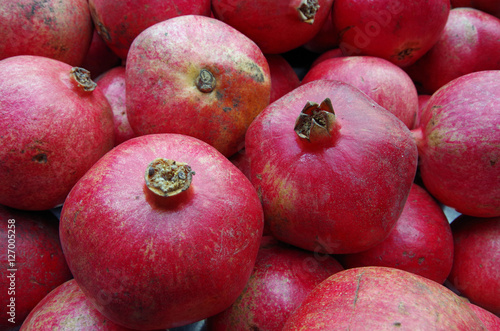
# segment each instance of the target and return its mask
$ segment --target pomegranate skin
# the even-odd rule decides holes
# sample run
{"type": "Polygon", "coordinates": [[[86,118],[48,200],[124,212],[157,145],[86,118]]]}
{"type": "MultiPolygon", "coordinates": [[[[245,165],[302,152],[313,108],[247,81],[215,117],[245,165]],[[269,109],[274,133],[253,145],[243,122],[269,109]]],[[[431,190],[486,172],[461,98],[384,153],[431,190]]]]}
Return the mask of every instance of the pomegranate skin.
{"type": "Polygon", "coordinates": [[[331,276],[316,287],[304,300],[302,305],[290,316],[282,331],[305,330],[391,330],[400,328],[411,330],[486,330],[485,326],[463,299],[442,285],[421,276],[397,269],[384,267],[362,267],[341,271],[331,276]]]}
{"type": "Polygon", "coordinates": [[[113,117],[110,105],[98,86],[92,91],[85,91],[75,79],[70,65],[53,59],[37,56],[21,55],[0,60],[0,69],[2,76],[0,83],[0,181],[0,204],[13,208],[31,210],[45,210],[61,205],[74,184],[99,158],[113,147],[113,117]]]}
{"type": "Polygon", "coordinates": [[[0,235],[0,257],[5,267],[0,270],[0,285],[5,291],[0,297],[0,302],[4,315],[0,320],[0,329],[5,330],[20,326],[33,308],[52,290],[72,277],[61,248],[58,229],[58,219],[49,211],[23,211],[6,207],[0,205],[0,220],[1,224],[0,235]],[[12,311],[9,306],[11,297],[15,299],[14,303],[13,314],[8,313],[12,311]],[[8,321],[12,316],[15,323],[8,321]],[[9,261],[13,261],[14,265],[10,266],[9,261]],[[16,269],[15,273],[7,269],[16,269]],[[13,274],[15,278],[7,278],[13,274]],[[13,280],[14,286],[10,285],[13,280]]]}
{"type": "Polygon", "coordinates": [[[419,150],[419,170],[425,187],[435,198],[445,205],[454,208],[460,213],[473,216],[488,217],[500,216],[500,188],[498,184],[500,176],[498,161],[500,157],[499,149],[500,139],[498,132],[500,113],[500,71],[483,71],[462,76],[445,85],[433,94],[421,114],[419,127],[413,131],[419,150]]]}
{"type": "Polygon", "coordinates": [[[371,248],[385,239],[401,214],[415,176],[417,164],[417,149],[408,129],[400,120],[369,98],[357,88],[339,81],[316,80],[299,87],[267,107],[250,126],[246,134],[245,149],[249,159],[251,180],[261,197],[267,225],[273,236],[280,240],[307,250],[331,254],[354,253],[371,248]],[[329,97],[336,115],[336,129],[316,145],[299,137],[294,130],[296,120],[307,101],[319,103],[329,97]]]}
{"type": "Polygon", "coordinates": [[[228,24],[244,34],[254,41],[265,54],[281,54],[301,46],[315,37],[319,33],[331,12],[333,0],[297,0],[285,1],[263,0],[255,1],[223,0],[212,0],[212,8],[214,17],[228,24]],[[309,11],[315,13],[311,24],[300,17],[299,8],[309,4],[309,11]]]}
{"type": "Polygon", "coordinates": [[[485,325],[486,329],[492,331],[496,330],[500,330],[500,317],[485,309],[479,306],[472,303],[468,302],[469,307],[470,307],[483,323],[485,325]]]}
{"type": "Polygon", "coordinates": [[[130,329],[119,326],[107,319],[95,309],[80,288],[75,280],[71,279],[62,284],[49,293],[30,313],[19,331],[55,330],[82,330],[105,331],[127,331],[132,329],[130,329]]]}
{"type": "Polygon", "coordinates": [[[271,78],[271,85],[270,104],[287,93],[291,91],[300,85],[300,81],[298,75],[290,64],[282,55],[276,54],[267,54],[265,56],[269,66],[271,78]]]}
{"type": "Polygon", "coordinates": [[[458,77],[474,72],[488,70],[500,70],[500,19],[481,11],[470,8],[456,8],[451,10],[445,27],[438,41],[427,53],[411,66],[404,69],[414,81],[420,93],[432,94],[445,84],[458,77]]]}
{"type": "Polygon", "coordinates": [[[450,8],[450,0],[417,1],[381,0],[370,1],[360,0],[335,0],[332,9],[332,20],[335,30],[339,35],[339,46],[345,55],[368,55],[383,58],[401,67],[405,67],[415,62],[429,50],[437,41],[446,23],[450,8]]]}
{"type": "Polygon", "coordinates": [[[37,1],[33,0],[10,0],[0,2],[0,51],[0,60],[17,55],[37,55],[56,59],[74,66],[81,66],[90,46],[93,31],[93,27],[87,0],[66,0],[62,1],[52,0],[37,1]]]}
{"type": "Polygon", "coordinates": [[[81,66],[82,67],[90,71],[92,79],[95,79],[102,74],[107,71],[113,68],[121,65],[122,61],[107,45],[102,38],[94,28],[94,31],[90,47],[81,66]]]}
{"type": "Polygon", "coordinates": [[[208,143],[228,157],[239,151],[244,145],[244,135],[251,122],[269,103],[271,90],[271,79],[269,66],[264,55],[255,43],[238,31],[223,22],[205,16],[188,15],[174,18],[155,24],[144,31],[134,40],[127,59],[126,70],[126,95],[127,115],[130,125],[137,135],[160,133],[174,133],[192,136],[208,143]],[[207,80],[206,88],[200,83],[207,80]]]}
{"type": "Polygon", "coordinates": [[[496,0],[451,0],[451,4],[453,8],[464,7],[469,7],[477,9],[490,14],[499,18],[500,18],[500,3],[496,0]]]}
{"type": "Polygon", "coordinates": [[[99,160],[73,188],[62,209],[60,228],[61,243],[71,271],[82,290],[93,304],[105,317],[122,326],[138,329],[164,329],[193,323],[218,313],[229,307],[244,289],[254,265],[263,230],[263,212],[257,195],[249,180],[225,157],[208,144],[189,136],[173,134],[156,134],[133,138],[119,145],[99,160]],[[172,197],[155,197],[145,184],[145,173],[149,163],[155,159],[163,156],[188,164],[194,172],[189,189],[172,197]]]}
{"type": "Polygon", "coordinates": [[[432,280],[443,285],[449,274],[453,263],[453,238],[450,226],[447,218],[439,205],[426,190],[414,183],[401,215],[387,238],[377,246],[362,252],[337,257],[344,267],[351,268],[365,266],[382,266],[396,268],[417,274],[432,280]]]}
{"type": "Polygon", "coordinates": [[[322,79],[338,80],[352,85],[358,88],[380,105],[389,111],[405,123],[409,129],[413,129],[418,109],[418,95],[417,90],[412,80],[404,70],[392,63],[384,59],[370,56],[345,56],[329,58],[319,62],[310,69],[302,80],[301,84],[305,84],[313,80],[322,79]]]}
{"type": "Polygon", "coordinates": [[[119,1],[97,0],[89,0],[88,2],[93,21],[98,32],[110,49],[123,60],[126,60],[129,49],[134,39],[145,29],[159,22],[175,17],[186,15],[193,15],[210,16],[211,12],[210,4],[210,0],[178,0],[172,1],[152,0],[119,1]]]}
{"type": "Polygon", "coordinates": [[[459,215],[451,224],[454,241],[454,263],[448,279],[451,283],[459,292],[473,303],[499,316],[500,313],[500,217],[486,218],[481,218],[464,215],[459,215]]]}

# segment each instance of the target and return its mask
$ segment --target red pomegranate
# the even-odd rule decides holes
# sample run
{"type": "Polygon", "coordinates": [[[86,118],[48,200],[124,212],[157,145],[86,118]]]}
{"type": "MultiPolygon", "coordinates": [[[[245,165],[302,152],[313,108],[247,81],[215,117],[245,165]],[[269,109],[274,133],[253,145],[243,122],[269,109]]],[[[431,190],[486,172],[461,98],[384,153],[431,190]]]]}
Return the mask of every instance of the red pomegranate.
{"type": "Polygon", "coordinates": [[[170,19],[154,25],[144,31],[134,40],[129,53],[126,66],[126,93],[127,114],[131,127],[137,135],[156,133],[178,133],[192,136],[211,144],[228,158],[243,147],[244,136],[248,126],[258,114],[269,104],[271,89],[271,80],[269,66],[265,57],[257,45],[241,33],[223,22],[205,16],[187,15],[170,19]]]}
{"type": "Polygon", "coordinates": [[[81,65],[84,68],[91,72],[91,79],[96,79],[100,75],[109,70],[113,68],[121,65],[122,61],[107,45],[102,38],[98,33],[95,28],[90,46],[90,47],[81,65]]]}
{"type": "Polygon", "coordinates": [[[272,331],[281,331],[288,317],[300,304],[305,297],[318,284],[333,274],[344,269],[334,258],[328,255],[313,254],[279,242],[273,238],[268,236],[263,238],[259,251],[254,269],[244,291],[231,307],[219,314],[207,319],[208,330],[221,331],[265,330],[272,331]]]}
{"type": "Polygon", "coordinates": [[[333,275],[318,285],[305,299],[300,307],[294,311],[285,324],[283,331],[302,330],[383,330],[405,329],[410,330],[487,330],[481,321],[463,299],[442,285],[421,276],[397,269],[384,267],[362,267],[344,270],[333,275]]]}
{"type": "Polygon", "coordinates": [[[153,134],[127,140],[106,154],[82,177],[69,194],[62,209],[60,228],[62,246],[71,271],[82,290],[93,304],[105,317],[122,326],[144,330],[170,328],[199,321],[227,309],[242,292],[249,278],[256,259],[263,228],[263,211],[257,195],[250,181],[225,157],[211,146],[193,137],[175,134],[153,134]]]}
{"type": "Polygon", "coordinates": [[[291,65],[282,55],[278,54],[267,54],[265,56],[269,66],[271,79],[271,85],[270,104],[287,93],[291,91],[300,85],[300,81],[298,76],[291,65]]]}
{"type": "Polygon", "coordinates": [[[469,7],[477,9],[495,16],[500,18],[500,3],[496,0],[451,0],[451,6],[455,8],[458,7],[469,7]]]}
{"type": "Polygon", "coordinates": [[[245,149],[250,161],[251,180],[261,198],[267,223],[273,236],[280,240],[307,250],[332,254],[353,253],[371,248],[386,238],[400,216],[415,176],[417,164],[417,148],[407,127],[393,115],[377,104],[358,89],[340,81],[316,80],[297,88],[269,106],[256,118],[247,131],[245,149]]]}
{"type": "Polygon", "coordinates": [[[0,204],[18,209],[41,210],[50,209],[62,204],[67,194],[80,177],[105,153],[113,147],[113,117],[110,105],[102,92],[90,78],[88,71],[56,60],[39,56],[21,55],[0,60],[0,71],[2,75],[0,82],[0,184],[0,204]]]}
{"type": "Polygon", "coordinates": [[[300,0],[282,1],[266,0],[252,1],[226,0],[212,0],[212,8],[214,17],[228,24],[244,34],[254,41],[265,54],[281,54],[297,48],[312,39],[322,28],[331,12],[333,0],[300,0]]]}
{"type": "Polygon", "coordinates": [[[5,330],[20,326],[30,312],[48,293],[61,284],[72,278],[60,245],[58,227],[58,219],[49,211],[43,211],[29,212],[8,208],[0,205],[0,215],[1,225],[0,232],[1,246],[0,257],[4,267],[0,271],[0,286],[4,291],[0,297],[0,303],[2,307],[3,315],[0,321],[0,329],[5,330]]]}
{"type": "Polygon", "coordinates": [[[60,285],[43,298],[40,302],[31,312],[23,324],[20,330],[25,331],[54,330],[82,330],[105,331],[123,331],[132,330],[115,324],[106,318],[96,310],[82,291],[75,280],[71,279],[60,285]]]}
{"type": "Polygon", "coordinates": [[[404,69],[412,77],[420,93],[432,94],[441,87],[452,80],[469,73],[485,70],[500,70],[500,19],[481,11],[470,8],[456,8],[451,10],[445,27],[439,39],[433,47],[421,58],[411,66],[404,69]]]}
{"type": "Polygon", "coordinates": [[[344,267],[351,268],[365,266],[383,266],[396,268],[420,275],[443,285],[449,274],[453,263],[453,238],[449,222],[440,206],[427,191],[417,184],[413,184],[409,196],[402,213],[395,226],[386,239],[377,246],[362,252],[337,257],[344,267]]]}
{"type": "Polygon", "coordinates": [[[500,188],[499,184],[500,137],[498,130],[500,114],[500,70],[477,72],[462,76],[445,85],[433,94],[421,114],[419,127],[413,131],[419,150],[419,169],[425,188],[444,205],[454,208],[460,213],[473,216],[491,217],[500,216],[500,188]]]}
{"type": "Polygon", "coordinates": [[[106,71],[97,77],[95,81],[98,85],[106,97],[110,105],[113,112],[114,132],[114,138],[115,136],[114,144],[115,146],[127,140],[136,136],[129,123],[126,110],[126,92],[125,94],[126,84],[125,80],[126,76],[125,66],[118,66],[106,71]]]}
{"type": "Polygon", "coordinates": [[[500,315],[500,225],[500,217],[486,218],[482,218],[465,215],[461,215],[454,220],[451,224],[454,240],[454,261],[452,269],[449,276],[449,281],[462,295],[466,297],[473,303],[497,315],[500,315]]]}
{"type": "Polygon", "coordinates": [[[469,307],[470,307],[483,323],[485,326],[487,330],[500,330],[500,317],[481,307],[472,303],[468,302],[469,307]]]}
{"type": "Polygon", "coordinates": [[[406,124],[409,129],[413,129],[418,109],[418,96],[416,88],[412,80],[404,70],[392,63],[382,58],[370,56],[345,56],[329,58],[317,63],[311,67],[300,83],[305,84],[311,81],[319,79],[324,79],[339,80],[357,87],[384,108],[388,110],[406,124]]]}
{"type": "Polygon", "coordinates": [[[327,17],[327,18],[319,32],[311,39],[307,42],[301,46],[312,52],[316,53],[321,54],[337,47],[338,47],[338,36],[336,35],[332,21],[331,12],[327,17]]]}
{"type": "Polygon", "coordinates": [[[309,69],[313,68],[315,65],[327,59],[332,58],[339,57],[343,56],[342,50],[339,48],[334,48],[323,53],[318,56],[312,61],[310,66],[309,69]]]}
{"type": "Polygon", "coordinates": [[[34,55],[52,58],[69,64],[73,66],[81,66],[90,46],[93,32],[93,27],[87,0],[46,0],[42,1],[28,0],[11,0],[0,2],[0,41],[0,60],[17,55],[34,55]]]}
{"type": "Polygon", "coordinates": [[[339,35],[339,46],[345,55],[370,55],[386,59],[401,67],[405,67],[413,63],[426,53],[437,41],[446,23],[450,8],[450,0],[403,1],[399,0],[335,0],[332,9],[332,20],[335,30],[339,35]]]}
{"type": "Polygon", "coordinates": [[[175,17],[186,15],[197,15],[210,16],[211,12],[210,0],[177,0],[173,1],[151,0],[121,1],[93,0],[88,0],[91,15],[97,30],[110,49],[122,59],[126,60],[128,51],[134,39],[145,29],[159,22],[175,17]]]}
{"type": "Polygon", "coordinates": [[[420,117],[420,115],[423,111],[427,105],[431,97],[431,95],[425,94],[419,94],[418,97],[418,109],[417,116],[416,118],[414,127],[417,128],[419,127],[420,117]]]}

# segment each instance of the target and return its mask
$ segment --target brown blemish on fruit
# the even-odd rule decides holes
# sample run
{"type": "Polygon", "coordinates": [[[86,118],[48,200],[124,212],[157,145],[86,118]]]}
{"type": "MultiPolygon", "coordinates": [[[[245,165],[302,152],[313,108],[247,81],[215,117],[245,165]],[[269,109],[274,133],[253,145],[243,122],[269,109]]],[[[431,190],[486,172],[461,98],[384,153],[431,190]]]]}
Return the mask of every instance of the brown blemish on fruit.
{"type": "Polygon", "coordinates": [[[166,197],[176,195],[188,189],[192,181],[192,177],[195,173],[189,165],[172,160],[163,158],[157,158],[148,165],[145,174],[145,179],[146,185],[149,189],[152,192],[159,196],[166,197]]]}
{"type": "Polygon", "coordinates": [[[216,85],[216,80],[213,74],[209,70],[205,69],[201,69],[198,76],[196,78],[195,84],[199,91],[203,92],[204,93],[209,93],[213,91],[216,85]]]}
{"type": "Polygon", "coordinates": [[[32,157],[32,161],[40,163],[47,163],[47,155],[44,153],[41,153],[37,154],[32,157]]]}
{"type": "Polygon", "coordinates": [[[83,68],[77,67],[73,67],[70,72],[71,76],[74,80],[79,88],[80,88],[84,91],[90,92],[94,90],[96,88],[97,84],[93,81],[92,82],[90,71],[87,70],[83,68]]]}
{"type": "Polygon", "coordinates": [[[297,9],[299,16],[302,22],[310,24],[313,24],[315,16],[320,7],[317,0],[302,0],[299,6],[297,9]]]}

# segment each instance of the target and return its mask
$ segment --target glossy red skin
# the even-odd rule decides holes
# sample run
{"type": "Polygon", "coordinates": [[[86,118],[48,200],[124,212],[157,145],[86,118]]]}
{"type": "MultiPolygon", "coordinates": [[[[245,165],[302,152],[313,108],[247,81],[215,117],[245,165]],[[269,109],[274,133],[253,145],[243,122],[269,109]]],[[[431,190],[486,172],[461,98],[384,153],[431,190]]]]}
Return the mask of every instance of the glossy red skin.
{"type": "Polygon", "coordinates": [[[321,29],[331,12],[333,0],[318,0],[319,8],[315,15],[313,24],[306,23],[301,20],[297,9],[301,4],[301,0],[282,1],[266,0],[252,1],[226,0],[212,0],[212,8],[214,17],[232,26],[243,33],[255,42],[265,54],[280,54],[294,49],[302,45],[312,39],[321,29]]]}
{"type": "Polygon", "coordinates": [[[364,267],[344,270],[331,276],[311,291],[302,304],[290,317],[284,327],[282,331],[305,330],[392,330],[399,328],[411,330],[486,330],[481,321],[474,313],[464,300],[450,290],[440,284],[418,275],[397,269],[382,267],[364,267]]]}
{"type": "Polygon", "coordinates": [[[122,59],[126,60],[129,49],[134,39],[145,29],[159,22],[175,17],[183,15],[195,15],[210,16],[211,12],[210,4],[210,0],[177,0],[173,1],[153,0],[117,1],[97,0],[89,0],[90,13],[97,30],[110,49],[122,59]]]}
{"type": "Polygon", "coordinates": [[[326,59],[311,68],[304,77],[301,83],[305,84],[313,80],[322,79],[338,80],[352,85],[358,88],[380,105],[389,111],[405,123],[409,129],[413,129],[418,109],[418,96],[416,88],[412,80],[404,70],[392,63],[384,59],[370,56],[343,56],[326,59]]]}
{"type": "Polygon", "coordinates": [[[132,330],[116,324],[107,319],[94,308],[91,303],[82,291],[75,280],[71,279],[62,284],[48,294],[32,311],[23,324],[20,330],[26,331],[45,330],[83,330],[106,331],[121,331],[132,330]]]}
{"type": "Polygon", "coordinates": [[[126,65],[127,115],[131,126],[137,135],[156,133],[178,133],[193,136],[210,144],[228,157],[240,150],[244,144],[244,135],[247,128],[256,116],[269,104],[271,89],[271,77],[267,60],[257,45],[242,34],[225,23],[209,17],[189,15],[175,18],[157,24],[142,32],[135,40],[130,50],[126,65]],[[216,82],[215,89],[207,94],[199,91],[195,83],[201,69],[207,69],[214,75],[216,82]],[[163,37],[166,32],[169,38],[163,37]]]}
{"type": "Polygon", "coordinates": [[[251,180],[261,197],[267,223],[273,235],[280,240],[307,250],[332,254],[353,253],[371,248],[385,239],[401,214],[416,172],[417,162],[417,149],[408,129],[401,121],[371,100],[356,87],[337,81],[317,80],[299,87],[267,107],[256,119],[247,131],[245,147],[250,161],[251,180]],[[294,130],[295,122],[307,101],[320,103],[327,97],[331,99],[340,127],[339,133],[333,132],[331,141],[316,145],[298,137],[294,130]]]}
{"type": "Polygon", "coordinates": [[[396,268],[417,274],[432,280],[443,285],[449,274],[453,263],[453,238],[448,220],[440,206],[426,190],[414,183],[402,213],[395,226],[386,239],[375,247],[359,253],[340,256],[338,258],[344,267],[349,268],[365,266],[382,266],[396,268]]]}
{"type": "Polygon", "coordinates": [[[466,297],[473,303],[495,314],[500,315],[500,279],[498,276],[500,272],[500,217],[488,218],[483,218],[473,217],[466,215],[460,215],[451,224],[454,238],[455,252],[454,263],[448,279],[461,294],[466,297]]]}
{"type": "Polygon", "coordinates": [[[500,330],[500,317],[481,307],[472,303],[468,302],[469,307],[473,310],[475,314],[479,317],[485,326],[487,330],[493,331],[496,330],[500,330]]]}
{"type": "Polygon", "coordinates": [[[243,290],[250,276],[257,254],[263,227],[263,212],[257,195],[249,180],[225,157],[208,144],[189,136],[173,134],[159,134],[133,138],[116,147],[102,158],[73,188],[62,209],[60,229],[62,246],[75,279],[90,300],[103,315],[116,323],[130,328],[145,329],[161,329],[189,324],[219,313],[231,305],[243,290]],[[195,173],[190,188],[169,200],[155,198],[145,185],[144,174],[149,163],[158,157],[165,157],[189,164],[195,173]]]}
{"type": "Polygon", "coordinates": [[[456,8],[451,10],[447,23],[438,41],[426,54],[410,67],[406,68],[407,73],[412,77],[420,93],[432,94],[441,87],[452,80],[469,73],[485,70],[500,70],[500,19],[475,9],[467,8],[456,8]]]}
{"type": "Polygon", "coordinates": [[[111,108],[102,91],[98,88],[91,92],[81,89],[70,75],[71,65],[45,57],[24,55],[13,57],[0,61],[0,69],[2,76],[0,83],[0,177],[0,204],[19,209],[40,210],[50,209],[62,204],[73,185],[101,156],[113,147],[113,125],[111,108]]]}
{"type": "Polygon", "coordinates": [[[270,104],[287,93],[291,91],[300,85],[300,81],[298,75],[290,64],[282,55],[278,54],[267,54],[265,56],[269,66],[271,78],[271,87],[270,104]]]}
{"type": "Polygon", "coordinates": [[[23,321],[33,308],[52,290],[64,282],[72,278],[60,245],[58,229],[58,220],[50,211],[27,212],[0,206],[0,213],[1,227],[0,231],[1,247],[0,257],[5,267],[0,270],[0,285],[5,290],[0,297],[0,304],[5,307],[10,303],[10,297],[15,298],[15,316],[8,315],[11,308],[1,308],[5,313],[0,320],[0,329],[5,330],[21,325],[23,321]],[[15,277],[15,286],[11,286],[10,278],[6,278],[13,273],[15,277]],[[14,260],[15,266],[9,267],[8,260],[14,260]],[[13,243],[15,247],[9,251],[8,243],[13,243]],[[7,320],[14,316],[15,325],[7,320]],[[17,269],[12,272],[7,269],[17,269]]]}
{"type": "Polygon", "coordinates": [[[93,28],[87,0],[75,0],[67,1],[47,0],[43,1],[27,0],[8,0],[0,3],[0,52],[0,60],[9,57],[20,55],[37,55],[56,59],[77,66],[81,65],[88,51],[92,38],[93,28]]]}
{"type": "Polygon", "coordinates": [[[500,18],[500,3],[496,0],[451,0],[451,4],[453,8],[460,7],[471,7],[477,9],[495,16],[500,18]]]}
{"type": "Polygon", "coordinates": [[[318,284],[333,274],[344,269],[339,262],[329,255],[317,255],[279,242],[271,237],[264,237],[259,252],[252,275],[244,291],[232,306],[223,312],[212,317],[207,320],[208,330],[221,331],[260,330],[281,331],[287,319],[293,310],[297,308],[309,292],[318,284]]]}
{"type": "Polygon", "coordinates": [[[500,216],[500,188],[498,184],[499,173],[498,165],[500,137],[498,131],[500,104],[500,71],[483,71],[462,76],[449,83],[433,94],[427,106],[421,114],[420,126],[413,131],[419,150],[419,170],[426,189],[444,205],[454,208],[460,213],[473,216],[489,217],[500,216]]]}
{"type": "Polygon", "coordinates": [[[338,36],[335,32],[331,17],[331,13],[327,18],[319,32],[310,40],[302,45],[306,49],[312,52],[321,54],[337,47],[338,47],[338,36]]]}
{"type": "Polygon", "coordinates": [[[94,30],[91,43],[88,51],[81,65],[84,68],[90,71],[92,79],[96,79],[100,75],[109,70],[117,66],[121,65],[122,61],[107,45],[102,38],[98,33],[96,29],[94,30]]]}
{"type": "Polygon", "coordinates": [[[125,91],[126,81],[125,83],[126,74],[124,66],[117,66],[105,72],[94,80],[97,83],[109,102],[113,112],[114,132],[114,145],[116,146],[123,142],[136,136],[129,123],[126,111],[126,95],[125,91]]]}
{"type": "Polygon", "coordinates": [[[343,51],[344,55],[370,55],[386,59],[401,67],[405,67],[413,63],[430,49],[439,38],[441,32],[445,26],[450,9],[450,0],[415,1],[387,0],[366,1],[362,0],[334,0],[332,12],[332,21],[336,31],[339,35],[339,46],[343,51]]]}

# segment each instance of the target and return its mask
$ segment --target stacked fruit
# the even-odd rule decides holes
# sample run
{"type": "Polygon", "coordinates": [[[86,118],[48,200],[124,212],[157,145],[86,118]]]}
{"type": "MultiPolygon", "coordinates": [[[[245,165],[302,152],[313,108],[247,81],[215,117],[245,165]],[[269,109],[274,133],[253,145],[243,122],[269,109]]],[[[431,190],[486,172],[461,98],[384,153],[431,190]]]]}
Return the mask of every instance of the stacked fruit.
{"type": "Polygon", "coordinates": [[[0,73],[0,217],[2,224],[1,304],[9,310],[0,319],[1,329],[154,330],[181,327],[214,330],[254,330],[435,329],[492,330],[500,327],[500,40],[500,6],[494,1],[311,0],[273,1],[198,0],[194,1],[18,0],[0,3],[0,73]]]}

